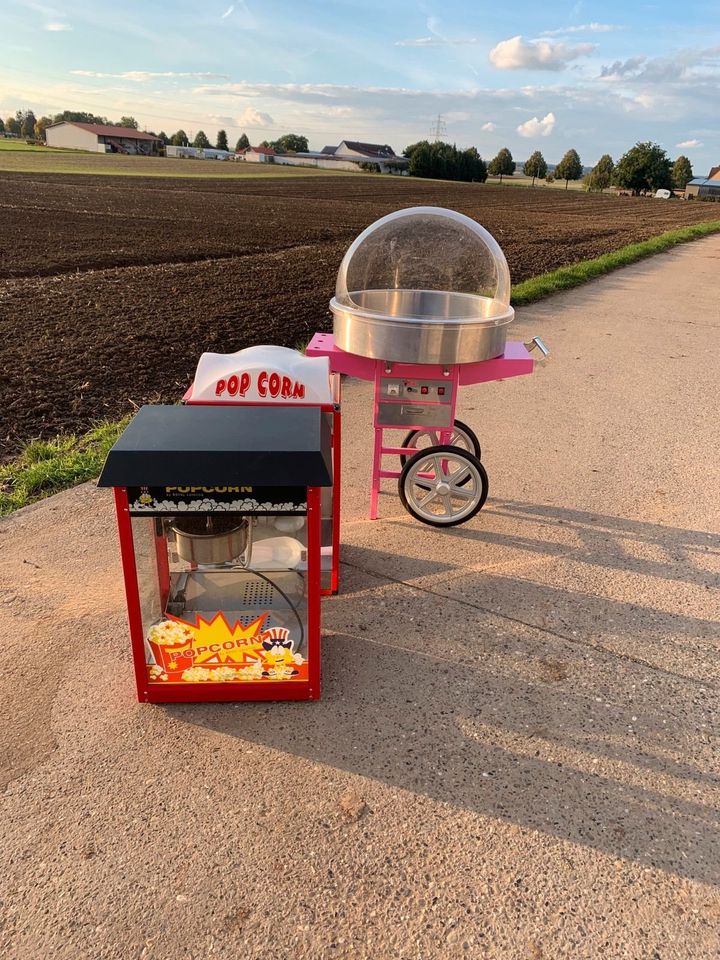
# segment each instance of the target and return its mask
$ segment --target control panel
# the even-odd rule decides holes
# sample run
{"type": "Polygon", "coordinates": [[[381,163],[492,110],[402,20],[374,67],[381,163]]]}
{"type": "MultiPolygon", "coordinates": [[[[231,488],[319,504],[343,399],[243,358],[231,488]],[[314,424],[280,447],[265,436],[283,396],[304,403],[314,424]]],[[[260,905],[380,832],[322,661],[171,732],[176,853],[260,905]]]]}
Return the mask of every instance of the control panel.
{"type": "Polygon", "coordinates": [[[396,399],[418,399],[425,402],[451,403],[452,383],[447,380],[422,380],[395,378],[390,377],[381,379],[381,398],[396,399]]]}
{"type": "Polygon", "coordinates": [[[452,422],[452,398],[453,383],[448,380],[421,380],[389,376],[381,379],[377,418],[377,426],[410,426],[449,427],[452,422]]]}

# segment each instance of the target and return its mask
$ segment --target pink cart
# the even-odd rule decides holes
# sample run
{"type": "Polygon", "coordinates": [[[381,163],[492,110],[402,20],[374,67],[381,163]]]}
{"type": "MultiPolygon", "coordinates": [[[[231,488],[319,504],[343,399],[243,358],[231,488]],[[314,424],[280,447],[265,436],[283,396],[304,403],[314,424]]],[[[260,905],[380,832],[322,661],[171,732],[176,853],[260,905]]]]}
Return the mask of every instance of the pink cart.
{"type": "Polygon", "coordinates": [[[328,356],[332,372],[374,382],[374,434],[370,518],[376,520],[381,480],[396,478],[401,501],[412,517],[441,528],[462,523],[477,515],[488,495],[488,477],[481,460],[481,447],[473,429],[455,418],[458,390],[462,386],[531,374],[534,368],[533,349],[547,356],[548,350],[538,337],[527,343],[506,340],[507,327],[515,315],[510,303],[510,277],[505,257],[495,239],[476,222],[456,212],[430,206],[398,211],[372,224],[351,244],[340,267],[335,296],[330,304],[334,317],[334,334],[316,333],[306,351],[309,356],[328,356]],[[386,443],[387,430],[407,430],[401,443],[386,443]],[[387,457],[400,457],[400,468],[383,466],[387,457]]]}

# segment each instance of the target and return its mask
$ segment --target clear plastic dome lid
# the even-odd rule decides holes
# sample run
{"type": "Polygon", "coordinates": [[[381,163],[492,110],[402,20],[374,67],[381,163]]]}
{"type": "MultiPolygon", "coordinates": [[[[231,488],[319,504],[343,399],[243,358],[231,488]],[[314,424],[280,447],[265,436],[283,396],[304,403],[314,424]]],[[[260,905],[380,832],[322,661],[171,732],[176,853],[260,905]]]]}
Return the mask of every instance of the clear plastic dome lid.
{"type": "Polygon", "coordinates": [[[359,235],[346,252],[338,273],[333,309],[344,309],[357,316],[391,317],[397,321],[471,321],[484,320],[491,323],[507,315],[510,301],[510,276],[505,256],[493,236],[478,223],[460,213],[439,207],[412,207],[395,212],[378,220],[359,235]]]}

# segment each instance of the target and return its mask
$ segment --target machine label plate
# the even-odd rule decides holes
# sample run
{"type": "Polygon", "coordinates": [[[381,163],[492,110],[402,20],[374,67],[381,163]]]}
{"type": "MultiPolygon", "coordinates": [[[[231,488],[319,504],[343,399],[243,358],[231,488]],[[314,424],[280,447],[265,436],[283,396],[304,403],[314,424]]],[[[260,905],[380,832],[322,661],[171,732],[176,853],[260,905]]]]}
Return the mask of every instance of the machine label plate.
{"type": "Polygon", "coordinates": [[[451,426],[451,406],[447,403],[431,403],[379,401],[377,415],[377,426],[418,426],[447,427],[451,426]]]}
{"type": "Polygon", "coordinates": [[[159,515],[192,512],[198,513],[227,512],[252,514],[269,513],[280,515],[307,513],[307,487],[252,486],[244,485],[205,486],[127,487],[130,515],[159,515]]]}

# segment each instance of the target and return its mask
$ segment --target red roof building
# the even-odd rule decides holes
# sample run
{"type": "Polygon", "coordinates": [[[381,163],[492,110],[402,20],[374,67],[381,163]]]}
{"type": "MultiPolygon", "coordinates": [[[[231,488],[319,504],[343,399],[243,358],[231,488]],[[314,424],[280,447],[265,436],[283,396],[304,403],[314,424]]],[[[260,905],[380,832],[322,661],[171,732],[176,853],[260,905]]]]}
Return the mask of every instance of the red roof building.
{"type": "Polygon", "coordinates": [[[150,155],[157,152],[157,145],[161,142],[153,134],[129,128],[114,125],[96,124],[74,121],[62,121],[46,128],[45,134],[47,146],[101,152],[150,155]]]}

